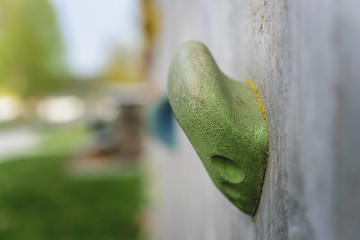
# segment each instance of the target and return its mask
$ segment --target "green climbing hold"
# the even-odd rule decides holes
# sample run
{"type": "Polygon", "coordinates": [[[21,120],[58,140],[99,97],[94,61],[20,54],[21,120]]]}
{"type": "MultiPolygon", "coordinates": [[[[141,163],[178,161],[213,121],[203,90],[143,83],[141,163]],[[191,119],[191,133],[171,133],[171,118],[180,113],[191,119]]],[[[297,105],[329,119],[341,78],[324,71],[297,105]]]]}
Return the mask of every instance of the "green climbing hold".
{"type": "Polygon", "coordinates": [[[252,81],[240,82],[231,79],[222,73],[206,46],[196,41],[191,41],[183,44],[174,57],[169,73],[168,84],[168,97],[175,116],[203,163],[214,183],[223,194],[236,206],[245,213],[251,215],[255,214],[260,199],[268,155],[269,139],[266,115],[256,88],[252,81]]]}

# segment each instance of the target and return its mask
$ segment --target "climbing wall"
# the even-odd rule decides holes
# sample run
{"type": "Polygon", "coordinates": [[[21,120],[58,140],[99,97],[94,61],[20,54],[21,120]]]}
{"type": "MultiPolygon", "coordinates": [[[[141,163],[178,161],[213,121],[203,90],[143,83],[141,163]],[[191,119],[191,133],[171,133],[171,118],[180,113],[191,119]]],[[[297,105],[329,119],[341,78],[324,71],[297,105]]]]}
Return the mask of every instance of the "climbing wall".
{"type": "Polygon", "coordinates": [[[306,0],[272,1],[243,0],[157,0],[161,21],[161,28],[155,50],[150,80],[165,94],[168,70],[173,56],[180,44],[188,40],[200,40],[208,46],[221,69],[230,77],[243,81],[251,78],[257,85],[268,118],[270,137],[270,151],[263,192],[257,213],[253,218],[242,213],[226,200],[213,185],[200,160],[179,127],[177,131],[177,146],[171,150],[154,142],[152,148],[156,160],[157,182],[161,198],[157,199],[155,239],[172,240],[285,239],[322,239],[326,240],[345,239],[357,239],[360,232],[360,158],[357,150],[360,146],[360,65],[360,2],[355,0],[334,1],[306,0]]]}

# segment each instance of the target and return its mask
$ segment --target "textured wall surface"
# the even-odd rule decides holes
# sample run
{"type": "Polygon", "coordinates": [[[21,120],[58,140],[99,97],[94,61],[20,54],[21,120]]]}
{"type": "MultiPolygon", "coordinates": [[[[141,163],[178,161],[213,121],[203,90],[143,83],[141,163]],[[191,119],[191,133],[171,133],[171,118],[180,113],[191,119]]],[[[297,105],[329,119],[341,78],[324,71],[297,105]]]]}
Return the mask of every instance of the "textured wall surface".
{"type": "Polygon", "coordinates": [[[228,202],[213,185],[199,159],[184,135],[179,128],[178,148],[170,150],[156,146],[158,178],[162,195],[158,210],[158,221],[157,238],[166,240],[291,239],[357,239],[360,232],[360,157],[356,150],[360,147],[360,46],[360,2],[356,0],[335,1],[309,0],[292,0],[263,1],[255,0],[157,0],[162,22],[162,29],[159,35],[151,77],[157,86],[165,92],[168,71],[173,55],[181,43],[188,40],[200,40],[209,47],[221,69],[232,78],[240,80],[252,79],[257,85],[269,120],[270,142],[270,154],[263,192],[258,211],[254,218],[243,214],[228,202]]]}

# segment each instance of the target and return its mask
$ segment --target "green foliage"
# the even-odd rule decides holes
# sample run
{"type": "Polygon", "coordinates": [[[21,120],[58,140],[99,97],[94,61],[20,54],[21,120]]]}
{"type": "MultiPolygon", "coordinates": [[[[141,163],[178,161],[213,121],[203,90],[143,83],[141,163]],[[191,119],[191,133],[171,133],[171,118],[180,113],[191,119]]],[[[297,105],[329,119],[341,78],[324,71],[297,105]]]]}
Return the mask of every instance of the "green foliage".
{"type": "Polygon", "coordinates": [[[62,55],[62,46],[61,39],[54,12],[47,0],[0,0],[0,88],[10,91],[16,92],[23,97],[36,96],[59,90],[65,87],[69,82],[68,77],[62,55]]]}
{"type": "Polygon", "coordinates": [[[113,55],[109,67],[107,68],[103,77],[104,80],[109,82],[128,83],[137,83],[143,81],[143,71],[144,71],[141,60],[141,55],[134,51],[129,51],[125,49],[118,49],[113,55]]]}

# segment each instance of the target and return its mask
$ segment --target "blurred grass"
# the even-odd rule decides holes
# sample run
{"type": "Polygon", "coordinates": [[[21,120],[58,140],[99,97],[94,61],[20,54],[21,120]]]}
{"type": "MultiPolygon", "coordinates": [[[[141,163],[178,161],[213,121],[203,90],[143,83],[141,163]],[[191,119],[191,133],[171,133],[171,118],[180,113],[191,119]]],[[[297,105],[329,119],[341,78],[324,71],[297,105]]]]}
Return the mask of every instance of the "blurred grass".
{"type": "Polygon", "coordinates": [[[133,174],[122,174],[119,169],[119,177],[100,178],[75,180],[66,173],[66,167],[69,160],[68,154],[74,150],[73,145],[86,139],[86,131],[73,129],[61,130],[61,134],[55,130],[49,134],[39,146],[36,151],[40,155],[19,156],[0,164],[0,240],[7,240],[133,240],[138,238],[138,228],[135,220],[140,202],[140,174],[138,170],[133,174]]]}
{"type": "Polygon", "coordinates": [[[55,126],[57,127],[49,126],[41,126],[37,128],[38,132],[42,137],[42,139],[38,145],[33,149],[31,153],[37,155],[70,155],[91,141],[92,135],[88,128],[82,124],[73,124],[75,125],[55,126]]]}

